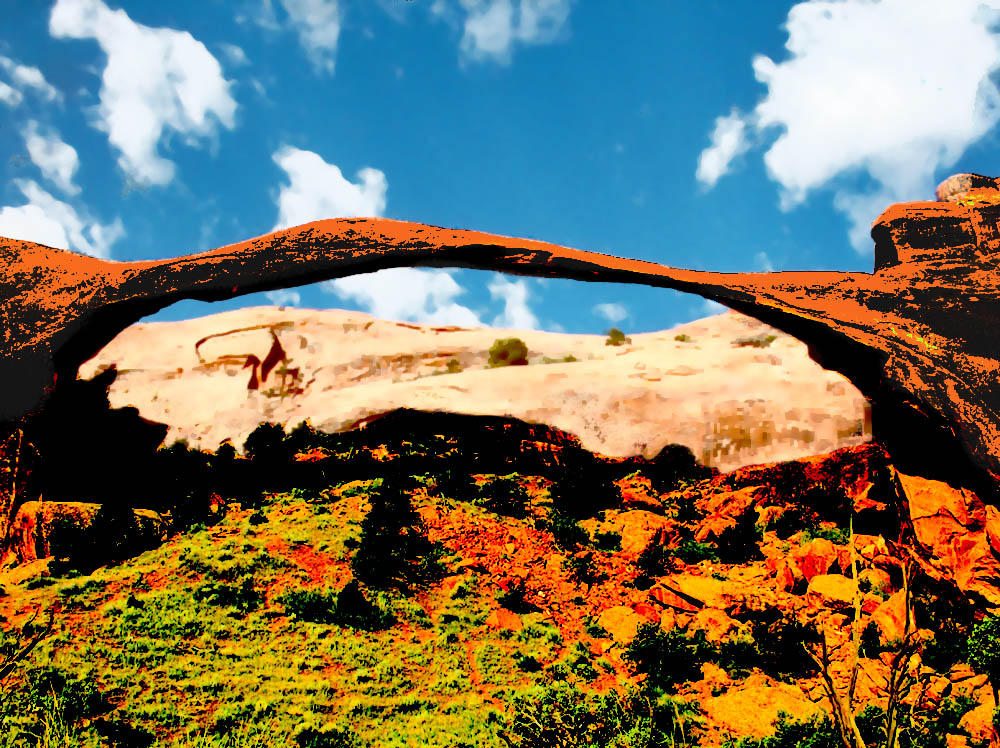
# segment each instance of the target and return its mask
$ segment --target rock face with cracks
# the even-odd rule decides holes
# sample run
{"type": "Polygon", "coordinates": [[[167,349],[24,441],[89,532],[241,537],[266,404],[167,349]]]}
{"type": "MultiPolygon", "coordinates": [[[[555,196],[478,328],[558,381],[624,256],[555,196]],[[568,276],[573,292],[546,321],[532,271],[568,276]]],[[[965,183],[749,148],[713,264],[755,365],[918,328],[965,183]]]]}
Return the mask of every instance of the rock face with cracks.
{"type": "Polygon", "coordinates": [[[1000,476],[1000,390],[997,353],[1000,295],[997,291],[997,260],[1000,244],[1000,181],[976,175],[957,175],[938,186],[938,201],[894,204],[877,219],[872,230],[875,247],[874,272],[721,273],[684,270],[527,240],[384,219],[339,219],[318,221],[195,255],[156,261],[110,262],[28,242],[0,238],[0,320],[5,338],[0,368],[0,421],[23,421],[38,413],[54,389],[75,378],[78,366],[135,321],[183,298],[211,301],[399,266],[462,267],[590,281],[636,283],[699,294],[785,331],[808,344],[812,358],[847,376],[872,403],[874,439],[886,447],[901,470],[968,487],[983,496],[995,494],[1000,476]]]}

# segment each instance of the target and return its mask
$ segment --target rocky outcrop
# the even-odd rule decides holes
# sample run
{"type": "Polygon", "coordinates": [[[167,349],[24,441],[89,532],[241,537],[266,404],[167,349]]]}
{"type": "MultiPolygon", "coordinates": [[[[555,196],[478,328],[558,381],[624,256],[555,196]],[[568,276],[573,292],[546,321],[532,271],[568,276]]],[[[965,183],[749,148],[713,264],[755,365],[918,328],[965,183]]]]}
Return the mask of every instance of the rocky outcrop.
{"type": "Polygon", "coordinates": [[[0,239],[0,314],[5,336],[4,358],[0,361],[0,419],[19,419],[39,410],[54,388],[75,376],[77,367],[131,323],[180,299],[216,300],[398,266],[464,267],[590,281],[637,283],[695,293],[755,317],[806,341],[816,361],[847,376],[873,403],[875,436],[896,458],[902,470],[993,493],[1000,479],[1000,389],[996,384],[999,305],[995,282],[1000,245],[1000,191],[994,179],[960,175],[941,184],[938,201],[893,205],[874,223],[875,263],[874,273],[800,272],[730,274],[684,270],[565,248],[547,243],[382,219],[340,219],[314,222],[192,256],[156,261],[114,263],[19,240],[0,239]]]}
{"type": "MultiPolygon", "coordinates": [[[[108,550],[108,544],[138,550],[156,546],[166,537],[168,523],[156,512],[146,509],[129,509],[127,521],[114,523],[114,537],[107,537],[108,522],[103,518],[100,504],[82,502],[27,501],[20,506],[10,530],[6,552],[7,560],[19,564],[49,557],[71,556],[90,546],[104,546],[103,551],[108,550]]],[[[92,559],[79,559],[86,562],[92,559]]]]}

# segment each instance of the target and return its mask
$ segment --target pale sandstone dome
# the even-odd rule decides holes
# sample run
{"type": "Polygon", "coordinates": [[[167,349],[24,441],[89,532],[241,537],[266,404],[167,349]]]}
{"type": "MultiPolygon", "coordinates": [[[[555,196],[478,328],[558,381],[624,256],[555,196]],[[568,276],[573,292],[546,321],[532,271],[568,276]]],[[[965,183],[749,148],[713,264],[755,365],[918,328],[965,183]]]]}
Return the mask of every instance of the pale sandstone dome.
{"type": "Polygon", "coordinates": [[[79,370],[84,379],[113,363],[120,372],[108,395],[113,407],[136,406],[143,417],[170,425],[165,444],[184,438],[193,447],[214,449],[228,437],[237,448],[261,421],[281,422],[289,429],[306,419],[322,431],[340,431],[369,416],[401,407],[509,417],[547,424],[577,435],[587,449],[611,456],[654,455],[667,443],[687,444],[701,461],[726,471],[750,464],[794,459],[868,441],[871,435],[863,395],[840,374],[822,368],[808,357],[804,343],[733,310],[660,332],[631,335],[631,345],[605,346],[605,336],[484,328],[439,327],[381,320],[361,312],[255,306],[179,322],[140,323],[128,328],[79,370]],[[282,398],[273,392],[281,382],[273,371],[257,392],[247,390],[251,369],[242,367],[250,353],[263,361],[273,344],[272,331],[302,377],[303,393],[282,398]],[[497,338],[520,337],[529,347],[529,365],[487,369],[488,351],[497,338]],[[737,347],[734,339],[770,333],[777,337],[767,348],[737,347]],[[438,374],[453,357],[461,363],[462,372],[438,374]],[[543,357],[557,359],[573,354],[579,362],[543,364],[543,357]],[[691,336],[690,343],[674,340],[681,333],[691,336]]]}

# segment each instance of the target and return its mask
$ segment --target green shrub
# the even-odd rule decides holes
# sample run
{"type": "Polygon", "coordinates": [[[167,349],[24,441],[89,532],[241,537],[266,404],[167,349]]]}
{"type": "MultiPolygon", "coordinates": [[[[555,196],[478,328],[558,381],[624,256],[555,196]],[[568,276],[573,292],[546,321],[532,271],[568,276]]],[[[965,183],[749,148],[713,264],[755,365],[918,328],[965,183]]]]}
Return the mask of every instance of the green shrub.
{"type": "Polygon", "coordinates": [[[286,613],[298,619],[314,623],[340,625],[362,630],[374,631],[387,629],[395,623],[394,615],[371,602],[365,597],[356,580],[351,580],[339,592],[304,590],[291,591],[279,598],[279,602],[285,606],[286,613]]]}
{"type": "Polygon", "coordinates": [[[461,363],[455,358],[451,358],[446,364],[446,371],[449,373],[458,373],[462,371],[461,363]]]}
{"type": "Polygon", "coordinates": [[[414,484],[411,477],[390,473],[368,491],[371,508],[361,524],[360,544],[350,560],[356,578],[373,587],[407,589],[414,584],[425,584],[444,577],[444,569],[440,561],[444,554],[442,547],[427,540],[422,521],[413,506],[410,494],[414,484]]]}
{"type": "Polygon", "coordinates": [[[679,334],[674,336],[674,340],[680,342],[690,342],[692,339],[690,335],[684,334],[679,334]]]}
{"type": "Polygon", "coordinates": [[[349,726],[341,726],[320,729],[308,728],[300,730],[295,736],[296,745],[300,748],[356,748],[361,744],[357,735],[349,726]]]}
{"type": "Polygon", "coordinates": [[[990,681],[995,695],[1000,684],[1000,617],[988,615],[974,626],[968,640],[967,648],[968,654],[968,664],[978,671],[987,675],[990,681]]]}
{"type": "Polygon", "coordinates": [[[607,333],[607,338],[605,342],[605,345],[619,346],[625,344],[631,344],[632,341],[630,337],[625,336],[623,332],[616,328],[611,328],[607,333]]]}
{"type": "Polygon", "coordinates": [[[775,340],[777,336],[773,334],[760,333],[760,334],[752,336],[738,338],[732,341],[735,346],[742,347],[752,347],[763,348],[767,347],[775,340]]]}
{"type": "Polygon", "coordinates": [[[637,672],[645,675],[647,684],[651,687],[666,690],[686,681],[698,679],[701,675],[701,664],[714,659],[715,652],[706,639],[703,630],[690,635],[675,628],[665,633],[657,623],[647,623],[641,625],[623,655],[623,659],[633,663],[637,672]]]}
{"type": "Polygon", "coordinates": [[[259,607],[262,600],[261,594],[254,589],[252,577],[245,577],[237,586],[221,582],[210,582],[202,585],[194,590],[194,599],[213,605],[233,608],[241,614],[245,614],[259,607]]]}
{"type": "Polygon", "coordinates": [[[825,715],[802,721],[794,720],[787,713],[781,712],[775,724],[775,733],[760,739],[747,737],[735,742],[728,740],[723,744],[723,748],[843,748],[843,743],[831,719],[825,715]]]}
{"type": "Polygon", "coordinates": [[[472,487],[472,491],[475,497],[474,503],[494,513],[517,518],[522,518],[526,516],[530,499],[527,491],[521,483],[517,472],[502,476],[488,476],[484,484],[472,487]]]}
{"type": "Polygon", "coordinates": [[[543,525],[553,536],[555,543],[566,550],[574,550],[589,543],[589,536],[574,517],[557,509],[551,509],[546,520],[543,525]]]}
{"type": "Polygon", "coordinates": [[[489,350],[488,363],[489,367],[495,367],[515,365],[527,365],[528,349],[524,341],[518,338],[508,338],[506,339],[497,339],[489,350]]]}
{"type": "Polygon", "coordinates": [[[622,538],[620,533],[610,531],[606,532],[596,532],[594,538],[594,547],[598,550],[609,552],[613,552],[620,551],[622,538]]]}
{"type": "Polygon", "coordinates": [[[680,748],[696,743],[690,732],[698,713],[698,706],[646,689],[635,689],[624,695],[612,693],[601,695],[591,694],[568,682],[559,680],[515,697],[510,706],[502,739],[510,748],[542,748],[578,746],[590,748],[629,748],[633,746],[647,746],[651,748],[680,748]]]}
{"type": "Polygon", "coordinates": [[[286,436],[283,426],[277,423],[261,423],[248,436],[244,443],[244,451],[247,457],[255,461],[269,466],[282,464],[290,461],[291,455],[290,445],[285,442],[286,436]]]}

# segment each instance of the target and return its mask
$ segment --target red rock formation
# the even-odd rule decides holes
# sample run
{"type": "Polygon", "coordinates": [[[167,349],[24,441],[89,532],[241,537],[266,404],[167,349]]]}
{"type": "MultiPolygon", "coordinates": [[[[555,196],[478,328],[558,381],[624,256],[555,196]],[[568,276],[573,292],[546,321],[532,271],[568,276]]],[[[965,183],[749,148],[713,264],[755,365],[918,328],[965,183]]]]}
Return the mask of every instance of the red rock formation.
{"type": "Polygon", "coordinates": [[[812,272],[738,273],[697,272],[570,249],[547,243],[382,219],[343,219],[318,221],[195,255],[158,261],[110,262],[24,241],[0,239],[0,313],[6,341],[0,365],[0,420],[17,420],[37,411],[57,383],[75,377],[77,367],[128,325],[182,298],[216,300],[398,266],[464,267],[591,281],[639,283],[701,294],[805,340],[818,363],[845,374],[874,404],[874,439],[884,444],[902,470],[978,489],[981,495],[995,491],[1000,477],[1000,393],[996,347],[1000,302],[996,289],[997,256],[1000,251],[1000,190],[995,179],[959,174],[939,186],[938,201],[892,205],[874,224],[875,268],[873,273],[812,272]]]}

